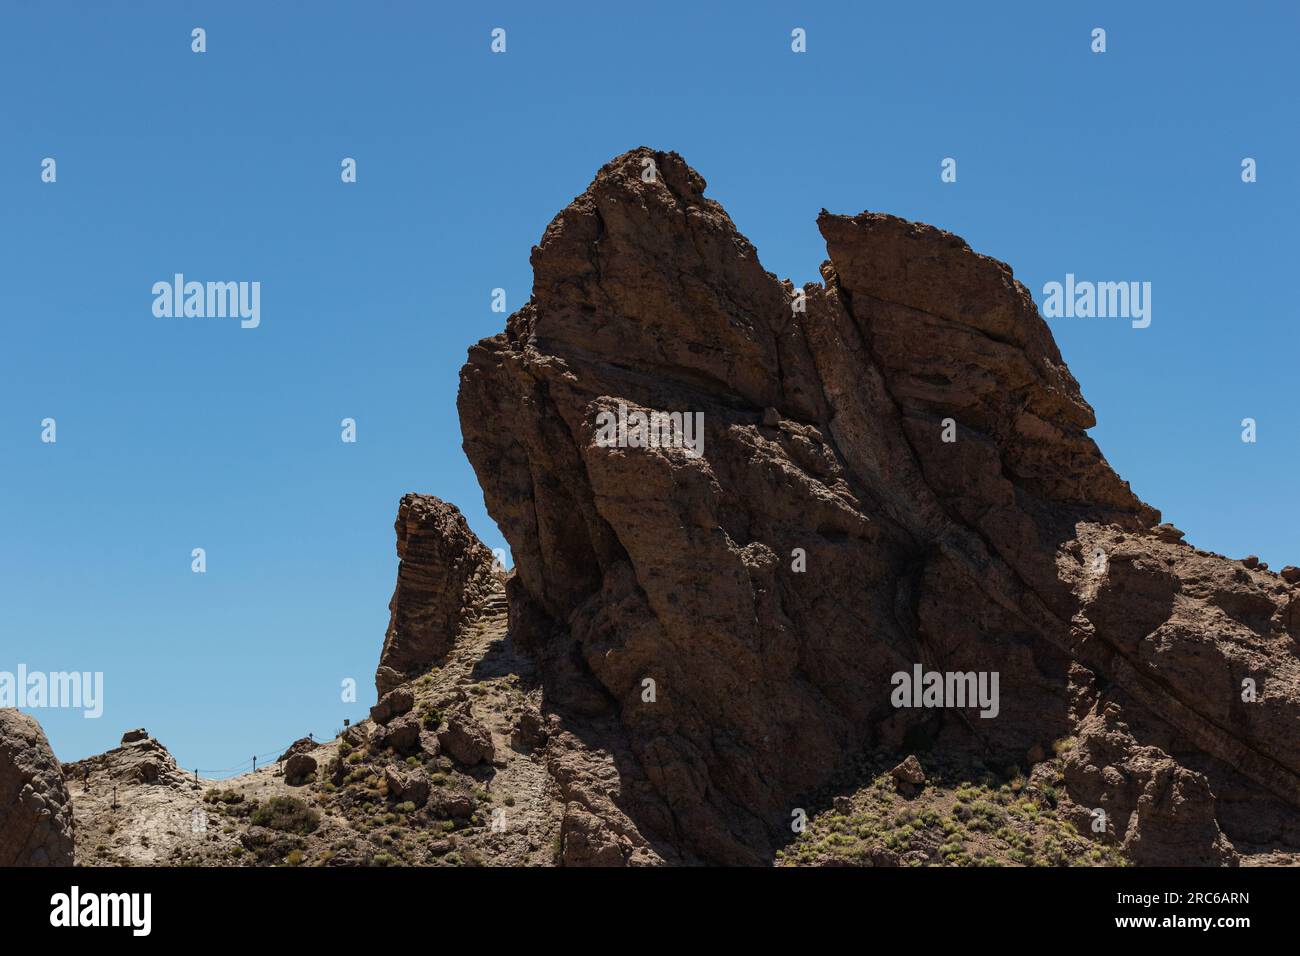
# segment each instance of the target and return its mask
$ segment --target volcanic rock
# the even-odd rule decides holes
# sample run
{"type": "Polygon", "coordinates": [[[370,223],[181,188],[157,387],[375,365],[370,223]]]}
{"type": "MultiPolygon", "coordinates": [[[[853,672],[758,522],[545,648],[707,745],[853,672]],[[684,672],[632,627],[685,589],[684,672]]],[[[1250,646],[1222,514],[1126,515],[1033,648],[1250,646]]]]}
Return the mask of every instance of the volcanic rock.
{"type": "Polygon", "coordinates": [[[431,785],[429,778],[419,769],[405,774],[392,765],[384,769],[388,796],[395,801],[410,801],[418,808],[424,805],[428,798],[431,785]]]}
{"type": "Polygon", "coordinates": [[[71,866],[74,853],[74,829],[72,809],[62,770],[39,723],[33,718],[15,709],[0,709],[0,866],[71,866]]]}
{"type": "MultiPolygon", "coordinates": [[[[685,860],[758,864],[790,838],[790,811],[865,747],[897,748],[912,733],[1014,766],[1037,743],[1076,735],[1085,761],[1067,773],[1066,790],[1089,807],[1109,807],[1110,833],[1142,861],[1232,862],[1233,842],[1262,829],[1284,838],[1300,802],[1299,605],[1272,575],[1193,549],[1117,476],[1087,433],[1096,421],[1029,294],[1007,267],[940,229],[878,213],[817,217],[829,254],[820,283],[797,288],[772,276],[680,155],[641,148],[614,159],[550,224],[532,254],[534,293],[500,334],[471,347],[457,398],[465,449],[517,564],[508,588],[512,637],[538,657],[547,705],[578,737],[606,740],[619,783],[565,815],[564,861],[610,863],[639,847],[627,826],[685,860]],[[985,719],[973,702],[936,709],[895,708],[890,675],[939,662],[946,672],[999,673],[998,715],[985,719]],[[609,421],[642,416],[658,430],[629,428],[610,441],[609,421]],[[699,413],[703,434],[682,440],[699,413]]],[[[384,661],[402,673],[438,654],[459,613],[436,586],[447,564],[464,567],[421,528],[449,514],[406,498],[398,522],[403,564],[384,661]]],[[[488,580],[479,553],[468,543],[470,573],[455,576],[452,593],[488,580]]]]}
{"type": "Polygon", "coordinates": [[[431,808],[436,816],[444,818],[467,819],[473,815],[475,807],[473,799],[462,793],[440,789],[433,792],[429,800],[431,808]]]}
{"type": "Polygon", "coordinates": [[[378,739],[381,746],[392,748],[396,753],[404,755],[410,754],[419,749],[421,736],[419,722],[413,716],[407,715],[393,720],[381,730],[378,739]]]}
{"type": "Polygon", "coordinates": [[[386,724],[396,717],[408,713],[414,705],[414,695],[409,689],[398,688],[383,695],[376,705],[371,708],[370,715],[375,722],[381,724],[386,724]]]}
{"type": "Polygon", "coordinates": [[[475,718],[470,703],[466,701],[455,705],[446,713],[446,727],[436,735],[442,751],[463,765],[469,766],[482,762],[492,762],[495,756],[493,740],[489,731],[475,718]]]}
{"type": "Polygon", "coordinates": [[[381,696],[405,680],[429,668],[443,658],[466,623],[473,617],[474,609],[500,588],[494,568],[494,556],[475,536],[456,507],[430,495],[408,494],[402,498],[395,524],[399,565],[396,588],[390,603],[390,620],[376,676],[376,686],[381,696]]]}
{"type": "Polygon", "coordinates": [[[284,765],[285,783],[292,785],[296,785],[306,782],[310,776],[316,772],[318,765],[316,759],[308,754],[300,752],[289,755],[284,765]]]}
{"type": "Polygon", "coordinates": [[[601,818],[585,810],[579,803],[572,803],[566,809],[561,828],[561,862],[567,866],[623,866],[625,862],[624,853],[616,836],[601,818]]]}
{"type": "Polygon", "coordinates": [[[1182,540],[1186,534],[1169,522],[1160,524],[1153,529],[1154,536],[1161,540],[1173,543],[1182,540]]]}
{"type": "Polygon", "coordinates": [[[900,791],[913,792],[925,783],[926,778],[923,769],[915,755],[909,755],[905,760],[890,771],[890,775],[894,780],[900,791]]]}
{"type": "Polygon", "coordinates": [[[163,744],[142,728],[124,733],[121,746],[83,760],[63,765],[63,772],[66,780],[96,780],[103,776],[115,781],[180,787],[188,784],[188,778],[178,767],[174,758],[163,744]]]}
{"type": "Polygon", "coordinates": [[[290,757],[296,754],[309,752],[317,748],[320,745],[310,737],[304,737],[295,741],[277,758],[277,762],[284,762],[290,757]]]}

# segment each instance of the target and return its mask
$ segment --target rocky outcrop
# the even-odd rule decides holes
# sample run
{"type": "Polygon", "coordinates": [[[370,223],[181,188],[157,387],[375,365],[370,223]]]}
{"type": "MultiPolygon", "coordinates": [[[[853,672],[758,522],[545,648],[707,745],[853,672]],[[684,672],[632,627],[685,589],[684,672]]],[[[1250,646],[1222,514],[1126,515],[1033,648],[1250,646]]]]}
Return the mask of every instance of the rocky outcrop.
{"type": "MultiPolygon", "coordinates": [[[[618,781],[565,817],[572,862],[617,863],[650,842],[681,860],[758,864],[788,837],[791,810],[856,752],[923,739],[956,745],[1006,764],[1072,735],[1081,755],[1065,785],[1080,807],[1108,806],[1109,834],[1142,862],[1233,862],[1236,844],[1297,840],[1291,819],[1300,803],[1299,607],[1288,578],[1193,549],[1116,475],[1086,432],[1096,421],[1027,291],[1005,266],[939,229],[876,213],[817,217],[829,254],[821,282],[798,289],[768,273],[699,177],[677,154],[640,149],[617,158],[551,223],[532,255],[534,294],[500,334],[471,348],[458,399],[465,448],[517,564],[509,589],[512,635],[540,660],[547,705],[578,736],[605,733],[618,781]],[[924,670],[999,674],[998,707],[896,707],[892,675],[924,670]]],[[[412,590],[432,594],[429,573],[412,590]]]]}
{"type": "Polygon", "coordinates": [[[318,767],[316,759],[306,752],[297,752],[290,755],[284,762],[284,775],[286,783],[292,786],[300,785],[313,779],[318,767]]]}
{"type": "Polygon", "coordinates": [[[431,784],[429,779],[422,771],[402,772],[394,767],[390,766],[386,768],[384,778],[387,796],[394,801],[411,802],[416,808],[425,805],[429,795],[431,784]]]}
{"type": "Polygon", "coordinates": [[[410,689],[398,688],[383,695],[370,712],[371,719],[380,725],[386,725],[395,718],[410,712],[414,705],[414,696],[410,689]]]}
{"type": "Polygon", "coordinates": [[[61,768],[39,723],[31,716],[9,708],[0,709],[0,867],[19,866],[72,866],[74,852],[72,808],[61,768]]]}
{"type": "Polygon", "coordinates": [[[76,762],[63,765],[64,774],[69,781],[106,779],[111,781],[172,786],[186,785],[190,780],[178,767],[174,758],[163,744],[148,734],[147,730],[141,728],[124,733],[120,747],[76,762]]]}
{"type": "Polygon", "coordinates": [[[420,723],[414,717],[408,715],[394,720],[382,728],[375,738],[380,747],[391,748],[396,754],[407,755],[412,754],[421,747],[420,723]]]}
{"type": "Polygon", "coordinates": [[[456,507],[430,495],[408,494],[402,498],[395,524],[399,562],[397,583],[390,605],[390,619],[376,676],[376,685],[380,696],[441,660],[478,607],[501,587],[494,565],[494,556],[475,536],[456,507]]]}
{"type": "Polygon", "coordinates": [[[925,784],[926,778],[922,766],[914,755],[909,755],[905,760],[890,771],[890,775],[898,792],[906,796],[912,796],[925,784]]]}
{"type": "Polygon", "coordinates": [[[494,757],[494,745],[490,732],[475,716],[471,704],[467,701],[453,705],[446,717],[446,728],[437,735],[441,750],[462,765],[472,765],[482,762],[491,762],[494,757]]]}
{"type": "Polygon", "coordinates": [[[295,754],[305,754],[315,749],[320,745],[310,736],[297,739],[278,757],[276,762],[283,763],[295,754]]]}

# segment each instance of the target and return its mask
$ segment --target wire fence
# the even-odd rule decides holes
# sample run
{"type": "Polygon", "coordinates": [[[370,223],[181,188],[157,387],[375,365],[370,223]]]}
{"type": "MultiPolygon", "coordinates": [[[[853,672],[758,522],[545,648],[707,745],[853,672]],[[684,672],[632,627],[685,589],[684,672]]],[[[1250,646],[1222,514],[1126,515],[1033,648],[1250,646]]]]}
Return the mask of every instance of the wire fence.
{"type": "MultiPolygon", "coordinates": [[[[185,772],[212,779],[222,779],[251,771],[256,767],[263,767],[277,762],[277,758],[302,738],[300,737],[280,746],[256,754],[233,766],[224,768],[180,767],[185,772]]],[[[343,729],[333,734],[323,737],[310,733],[304,736],[318,744],[335,738],[343,729]]]]}

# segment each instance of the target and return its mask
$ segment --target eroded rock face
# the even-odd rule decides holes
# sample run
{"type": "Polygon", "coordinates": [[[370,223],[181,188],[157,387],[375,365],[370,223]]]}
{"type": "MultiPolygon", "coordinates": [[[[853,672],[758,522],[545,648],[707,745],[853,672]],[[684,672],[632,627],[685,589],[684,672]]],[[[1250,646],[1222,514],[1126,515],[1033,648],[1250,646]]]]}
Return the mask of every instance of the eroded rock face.
{"type": "Polygon", "coordinates": [[[509,590],[512,633],[540,656],[548,704],[568,726],[610,732],[618,782],[569,814],[574,861],[613,862],[625,813],[657,848],[712,862],[763,863],[788,835],[791,811],[850,755],[867,746],[900,748],[908,735],[964,744],[1009,764],[1070,734],[1115,773],[1069,774],[1070,795],[1111,806],[1111,833],[1144,862],[1232,862],[1234,839],[1295,839],[1283,824],[1300,804],[1300,667],[1295,656],[1300,610],[1288,583],[1269,572],[1194,550],[1115,474],[1085,430],[1096,423],[1032,299],[1008,268],[944,231],[885,215],[818,216],[828,250],[823,283],[798,290],[762,269],[756,253],[679,155],[640,149],[617,158],[551,223],[532,255],[534,295],[498,335],[471,348],[458,399],[465,448],[517,563],[509,590]],[[891,704],[891,675],[922,663],[927,669],[999,673],[998,716],[982,719],[978,708],[900,709],[891,704]],[[626,409],[703,414],[703,455],[682,447],[609,447],[600,414],[626,409]],[[1246,678],[1261,688],[1254,703],[1242,700],[1246,678]]]}
{"type": "Polygon", "coordinates": [[[14,709],[0,709],[0,866],[71,866],[74,853],[72,808],[59,761],[55,757],[40,725],[35,719],[14,709]]]}
{"type": "Polygon", "coordinates": [[[491,734],[476,717],[471,704],[466,700],[450,708],[446,716],[446,727],[437,737],[442,752],[463,765],[472,765],[482,762],[492,762],[495,754],[491,734]]]}
{"type": "Polygon", "coordinates": [[[376,676],[376,685],[380,696],[442,659],[476,608],[501,587],[493,567],[494,556],[475,536],[456,507],[431,495],[409,494],[402,498],[396,522],[397,550],[400,561],[396,588],[390,604],[390,620],[376,676]]]}

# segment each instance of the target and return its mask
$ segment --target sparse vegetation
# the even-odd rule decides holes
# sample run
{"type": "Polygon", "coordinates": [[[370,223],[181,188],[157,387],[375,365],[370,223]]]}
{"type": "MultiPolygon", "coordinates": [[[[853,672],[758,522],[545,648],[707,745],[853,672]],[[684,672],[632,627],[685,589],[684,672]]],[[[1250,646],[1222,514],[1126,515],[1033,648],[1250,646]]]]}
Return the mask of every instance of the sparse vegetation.
{"type": "Polygon", "coordinates": [[[816,865],[830,863],[873,866],[967,866],[1030,865],[1071,866],[1125,865],[1120,851],[1080,834],[1077,827],[1060,811],[1059,767],[1039,764],[1030,783],[1016,767],[1006,767],[1000,776],[988,772],[966,773],[935,755],[926,767],[930,780],[911,800],[896,792],[889,774],[878,774],[859,787],[850,804],[836,803],[837,809],[810,814],[806,830],[776,855],[778,865],[816,865]]]}
{"type": "Polygon", "coordinates": [[[421,721],[424,728],[430,731],[436,731],[442,723],[443,719],[443,715],[439,709],[430,705],[424,705],[421,709],[421,721]]]}
{"type": "Polygon", "coordinates": [[[254,808],[250,818],[252,824],[283,832],[303,834],[310,833],[316,830],[320,823],[320,813],[308,807],[301,799],[290,796],[277,796],[254,808]]]}

